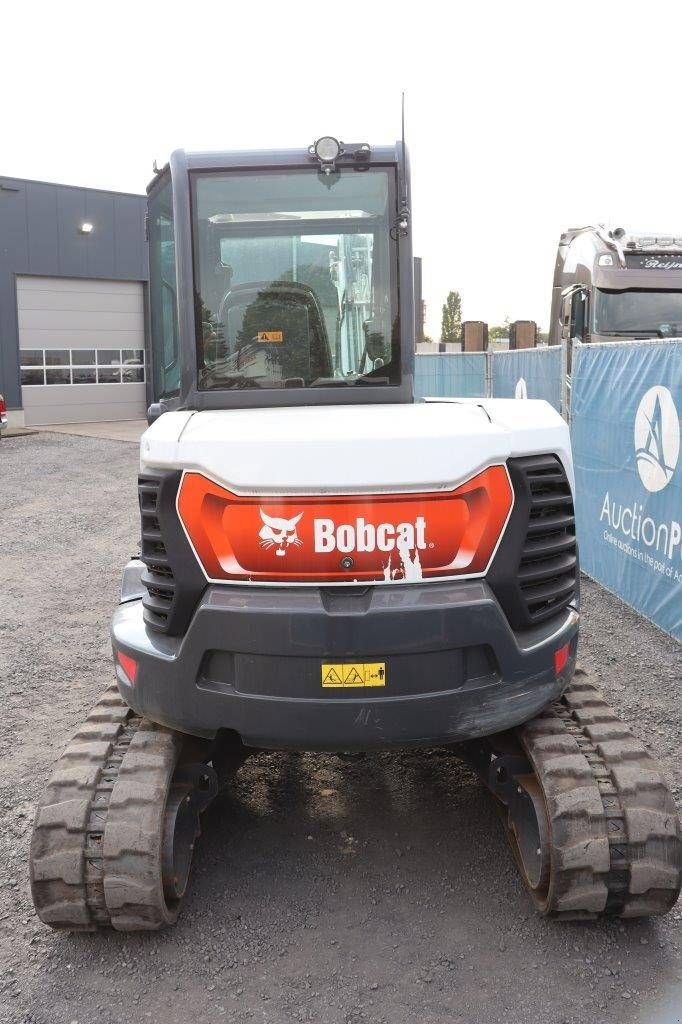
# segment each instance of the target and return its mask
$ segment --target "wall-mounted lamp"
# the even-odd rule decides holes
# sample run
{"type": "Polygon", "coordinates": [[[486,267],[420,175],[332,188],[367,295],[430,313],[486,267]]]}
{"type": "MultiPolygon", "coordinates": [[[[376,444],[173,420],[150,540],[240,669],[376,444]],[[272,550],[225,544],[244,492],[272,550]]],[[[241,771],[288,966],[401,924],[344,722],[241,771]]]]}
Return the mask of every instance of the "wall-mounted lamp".
{"type": "Polygon", "coordinates": [[[93,230],[94,225],[90,222],[85,221],[81,224],[79,228],[79,232],[83,234],[90,234],[93,230]]]}

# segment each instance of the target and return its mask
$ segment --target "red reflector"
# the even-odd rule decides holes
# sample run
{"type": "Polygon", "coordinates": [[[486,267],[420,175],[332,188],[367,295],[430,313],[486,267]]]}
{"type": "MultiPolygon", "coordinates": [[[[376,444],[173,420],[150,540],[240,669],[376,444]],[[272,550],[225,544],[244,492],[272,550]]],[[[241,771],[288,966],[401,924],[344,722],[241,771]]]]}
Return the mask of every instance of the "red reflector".
{"type": "Polygon", "coordinates": [[[570,645],[569,642],[554,652],[554,661],[555,673],[558,675],[565,667],[568,661],[569,656],[570,645]]]}
{"type": "Polygon", "coordinates": [[[123,671],[129,680],[131,684],[135,683],[138,667],[138,663],[130,656],[120,651],[117,651],[117,660],[123,671]]]}

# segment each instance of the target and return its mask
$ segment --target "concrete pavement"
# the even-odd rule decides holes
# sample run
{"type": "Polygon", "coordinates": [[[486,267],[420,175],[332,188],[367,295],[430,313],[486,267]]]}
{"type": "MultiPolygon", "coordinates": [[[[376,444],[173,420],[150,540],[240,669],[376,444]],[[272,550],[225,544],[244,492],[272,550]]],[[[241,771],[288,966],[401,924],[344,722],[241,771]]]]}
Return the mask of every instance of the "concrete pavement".
{"type": "Polygon", "coordinates": [[[68,424],[47,425],[39,429],[46,432],[53,432],[79,436],[138,443],[142,434],[147,428],[147,420],[139,420],[104,422],[92,422],[68,424]]]}

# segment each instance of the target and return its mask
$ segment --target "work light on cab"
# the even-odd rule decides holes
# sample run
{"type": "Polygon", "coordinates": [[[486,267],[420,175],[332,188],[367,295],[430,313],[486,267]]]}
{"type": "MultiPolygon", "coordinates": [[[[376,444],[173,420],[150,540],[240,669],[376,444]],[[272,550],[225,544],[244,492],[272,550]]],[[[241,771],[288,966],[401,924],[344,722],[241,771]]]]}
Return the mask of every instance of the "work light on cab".
{"type": "Polygon", "coordinates": [[[318,160],[323,164],[333,164],[338,157],[341,151],[340,143],[333,136],[323,136],[315,142],[313,149],[318,160]]]}

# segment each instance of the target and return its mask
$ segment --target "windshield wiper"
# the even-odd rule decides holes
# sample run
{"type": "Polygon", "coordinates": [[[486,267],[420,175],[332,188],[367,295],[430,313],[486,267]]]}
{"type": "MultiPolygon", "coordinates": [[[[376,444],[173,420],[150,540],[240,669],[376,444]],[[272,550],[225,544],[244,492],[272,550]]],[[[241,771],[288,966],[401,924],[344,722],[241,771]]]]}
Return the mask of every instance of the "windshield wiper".
{"type": "Polygon", "coordinates": [[[252,389],[259,389],[263,387],[255,378],[251,378],[241,375],[237,375],[226,377],[222,377],[208,373],[201,382],[201,388],[208,390],[235,389],[235,390],[252,389]]]}
{"type": "Polygon", "coordinates": [[[618,331],[600,330],[598,329],[596,333],[603,336],[622,337],[642,337],[644,338],[657,337],[658,335],[657,331],[652,329],[646,330],[624,330],[618,331]]]}
{"type": "Polygon", "coordinates": [[[390,381],[388,377],[374,377],[363,376],[355,378],[318,378],[308,385],[310,387],[335,387],[344,386],[344,387],[384,385],[389,385],[390,381]]]}

